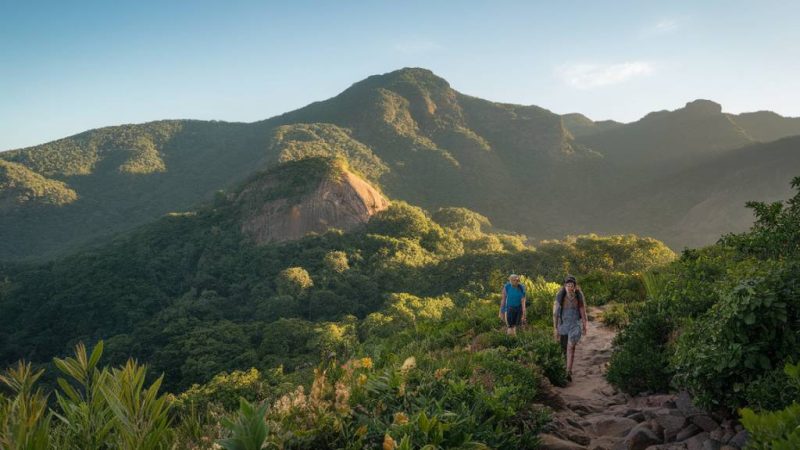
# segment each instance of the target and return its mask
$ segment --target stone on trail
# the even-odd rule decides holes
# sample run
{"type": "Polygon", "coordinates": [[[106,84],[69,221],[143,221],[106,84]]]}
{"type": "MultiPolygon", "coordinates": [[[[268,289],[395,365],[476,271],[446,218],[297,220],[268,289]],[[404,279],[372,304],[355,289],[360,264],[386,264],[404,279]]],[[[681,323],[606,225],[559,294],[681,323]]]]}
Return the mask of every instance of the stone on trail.
{"type": "Polygon", "coordinates": [[[623,437],[638,424],[636,421],[628,418],[613,416],[595,416],[587,419],[590,423],[590,429],[595,436],[606,436],[623,437]]]}
{"type": "Polygon", "coordinates": [[[739,448],[744,448],[747,442],[748,438],[748,434],[746,430],[743,430],[738,432],[735,436],[732,437],[728,443],[728,445],[733,446],[739,448]]]}
{"type": "Polygon", "coordinates": [[[539,434],[540,443],[539,448],[543,450],[586,450],[588,447],[570,441],[564,440],[550,434],[539,434]]]}
{"type": "Polygon", "coordinates": [[[677,407],[684,415],[688,417],[700,414],[703,414],[703,411],[696,407],[693,402],[688,392],[682,390],[675,400],[675,402],[677,407]]]}
{"type": "Polygon", "coordinates": [[[683,441],[699,433],[701,430],[699,427],[693,424],[689,424],[688,426],[679,432],[676,436],[675,441],[683,441]]]}
{"type": "Polygon", "coordinates": [[[667,415],[657,416],[654,420],[662,427],[664,440],[666,442],[670,442],[675,440],[681,430],[686,426],[687,422],[685,417],[673,415],[667,415]]]}
{"type": "Polygon", "coordinates": [[[702,432],[684,441],[686,444],[688,450],[705,450],[704,443],[710,439],[708,433],[702,432]]]}
{"type": "Polygon", "coordinates": [[[699,415],[696,415],[691,418],[692,423],[702,428],[704,431],[709,432],[713,431],[719,428],[719,424],[713,419],[710,416],[703,414],[699,415]]]}
{"type": "Polygon", "coordinates": [[[628,434],[622,442],[615,446],[614,450],[643,450],[651,445],[663,443],[661,439],[654,431],[647,427],[647,424],[642,423],[633,428],[628,434]]]}

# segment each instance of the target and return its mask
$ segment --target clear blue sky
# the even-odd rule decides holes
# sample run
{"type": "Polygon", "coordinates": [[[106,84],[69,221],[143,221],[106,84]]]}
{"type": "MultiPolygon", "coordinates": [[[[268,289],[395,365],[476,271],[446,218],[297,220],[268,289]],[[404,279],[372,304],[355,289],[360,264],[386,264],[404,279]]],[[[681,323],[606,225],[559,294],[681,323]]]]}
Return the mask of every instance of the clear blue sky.
{"type": "Polygon", "coordinates": [[[96,127],[171,118],[212,119],[249,122],[264,119],[333,96],[364,77],[409,66],[430,68],[461,92],[495,101],[539,105],[558,113],[581,112],[594,119],[635,120],[652,110],[674,109],[695,98],[707,98],[719,102],[728,113],[769,109],[788,116],[800,116],[800,1],[555,2],[509,1],[283,1],[101,1],[93,2],[0,0],[0,151],[38,144],[96,127]]]}

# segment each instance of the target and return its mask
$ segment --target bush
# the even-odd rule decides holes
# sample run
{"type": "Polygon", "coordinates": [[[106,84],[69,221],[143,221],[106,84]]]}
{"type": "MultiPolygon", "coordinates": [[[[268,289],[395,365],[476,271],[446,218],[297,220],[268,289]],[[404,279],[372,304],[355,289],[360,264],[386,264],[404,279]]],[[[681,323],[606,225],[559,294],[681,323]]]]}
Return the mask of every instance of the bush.
{"type": "MultiPolygon", "coordinates": [[[[757,413],[749,408],[745,408],[740,411],[742,423],[749,433],[748,448],[756,450],[792,450],[800,448],[800,396],[796,396],[792,404],[780,411],[757,413]]],[[[800,364],[795,365],[787,364],[784,368],[785,373],[789,378],[796,392],[800,392],[800,364]]]]}
{"type": "Polygon", "coordinates": [[[694,394],[698,403],[706,407],[717,406],[732,408],[743,406],[746,402],[746,386],[757,380],[765,373],[781,365],[789,358],[796,358],[800,353],[800,287],[797,283],[800,273],[797,269],[788,269],[762,277],[743,281],[737,286],[721,295],[720,301],[711,310],[690,324],[678,340],[672,360],[672,366],[677,374],[675,380],[677,385],[688,389],[694,394]]]}
{"type": "Polygon", "coordinates": [[[601,315],[600,320],[607,326],[617,330],[621,330],[629,324],[631,316],[642,310],[644,303],[642,302],[638,303],[629,303],[625,304],[617,303],[612,303],[606,306],[601,315]]]}
{"type": "Polygon", "coordinates": [[[610,382],[627,393],[635,394],[645,391],[667,391],[672,375],[669,365],[669,353],[668,340],[674,326],[661,302],[646,302],[641,312],[635,316],[629,325],[620,332],[614,340],[614,349],[610,362],[607,378],[610,382]]]}

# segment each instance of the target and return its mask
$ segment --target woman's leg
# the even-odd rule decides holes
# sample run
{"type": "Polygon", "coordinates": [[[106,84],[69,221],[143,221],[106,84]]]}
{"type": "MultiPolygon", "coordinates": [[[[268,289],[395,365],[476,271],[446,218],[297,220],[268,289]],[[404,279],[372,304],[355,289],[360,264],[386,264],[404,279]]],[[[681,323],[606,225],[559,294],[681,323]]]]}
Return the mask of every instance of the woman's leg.
{"type": "Polygon", "coordinates": [[[567,370],[568,374],[571,374],[574,361],[574,360],[576,345],[575,343],[570,342],[568,345],[567,370]]]}

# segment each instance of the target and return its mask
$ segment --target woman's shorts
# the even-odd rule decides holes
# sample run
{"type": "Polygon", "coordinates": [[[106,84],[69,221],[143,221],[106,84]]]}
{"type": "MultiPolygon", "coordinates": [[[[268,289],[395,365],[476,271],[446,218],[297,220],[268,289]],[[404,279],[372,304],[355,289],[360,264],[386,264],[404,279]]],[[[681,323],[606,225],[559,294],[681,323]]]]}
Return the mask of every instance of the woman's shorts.
{"type": "Polygon", "coordinates": [[[507,326],[510,328],[518,326],[520,323],[522,314],[521,313],[521,307],[508,307],[506,315],[507,326]]]}

